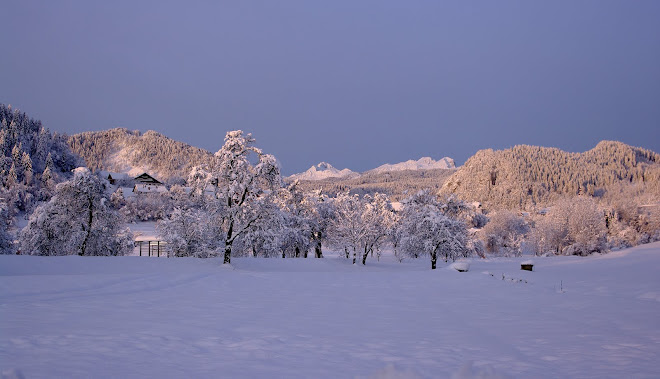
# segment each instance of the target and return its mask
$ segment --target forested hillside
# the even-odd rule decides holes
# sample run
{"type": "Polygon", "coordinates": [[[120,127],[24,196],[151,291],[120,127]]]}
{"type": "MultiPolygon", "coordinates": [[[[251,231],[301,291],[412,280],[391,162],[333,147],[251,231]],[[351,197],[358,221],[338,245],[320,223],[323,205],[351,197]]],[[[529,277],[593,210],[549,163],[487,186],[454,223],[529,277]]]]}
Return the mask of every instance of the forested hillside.
{"type": "Polygon", "coordinates": [[[136,175],[146,171],[163,181],[175,178],[187,178],[192,167],[209,162],[212,156],[208,151],[179,142],[153,131],[143,133],[122,128],[118,128],[105,131],[85,132],[70,137],[68,141],[71,148],[84,159],[87,167],[94,171],[101,170],[116,172],[129,172],[136,175]]]}
{"type": "Polygon", "coordinates": [[[613,192],[619,192],[632,185],[637,189],[638,195],[660,198],[660,155],[652,151],[627,145],[617,141],[602,141],[593,149],[583,153],[571,153],[554,148],[520,145],[509,149],[497,151],[489,149],[479,151],[466,162],[443,186],[441,193],[458,195],[462,199],[481,202],[489,209],[533,209],[546,206],[561,197],[582,194],[600,198],[613,192]]]}
{"type": "Polygon", "coordinates": [[[382,172],[372,172],[368,171],[356,178],[331,178],[322,180],[308,181],[300,181],[299,186],[306,191],[320,190],[325,194],[329,196],[335,196],[336,193],[347,191],[359,195],[380,193],[385,194],[393,201],[399,201],[412,195],[421,190],[430,189],[438,191],[449,177],[457,170],[454,169],[434,169],[430,170],[409,170],[382,172]]]}
{"type": "Polygon", "coordinates": [[[67,135],[52,133],[42,125],[41,121],[32,119],[22,112],[0,103],[0,199],[5,205],[10,219],[19,211],[28,211],[36,202],[50,198],[56,183],[70,176],[70,171],[82,163],[78,156],[71,152],[67,144],[67,135]]]}

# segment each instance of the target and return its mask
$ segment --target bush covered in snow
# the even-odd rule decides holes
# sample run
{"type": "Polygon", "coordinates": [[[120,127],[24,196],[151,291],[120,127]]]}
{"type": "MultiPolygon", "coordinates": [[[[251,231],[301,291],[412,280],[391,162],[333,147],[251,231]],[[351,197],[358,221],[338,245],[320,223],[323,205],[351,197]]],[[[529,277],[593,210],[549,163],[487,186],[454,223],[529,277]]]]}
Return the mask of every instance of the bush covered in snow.
{"type": "Polygon", "coordinates": [[[54,196],[50,201],[39,206],[31,216],[28,224],[20,234],[20,246],[22,254],[39,255],[124,255],[130,253],[133,247],[133,239],[131,234],[123,225],[123,221],[117,212],[112,209],[106,196],[103,182],[85,168],[77,168],[72,179],[57,185],[54,196]]]}

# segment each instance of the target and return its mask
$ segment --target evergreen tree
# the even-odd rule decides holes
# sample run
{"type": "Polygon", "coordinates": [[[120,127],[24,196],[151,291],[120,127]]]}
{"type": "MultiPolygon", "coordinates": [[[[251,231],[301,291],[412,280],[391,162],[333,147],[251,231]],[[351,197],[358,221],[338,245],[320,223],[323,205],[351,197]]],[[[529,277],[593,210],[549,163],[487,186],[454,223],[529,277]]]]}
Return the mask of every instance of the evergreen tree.
{"type": "Polygon", "coordinates": [[[7,222],[10,218],[8,213],[8,209],[7,205],[3,199],[0,199],[0,254],[13,254],[14,252],[13,240],[7,230],[8,226],[7,222]]]}
{"type": "Polygon", "coordinates": [[[22,169],[23,173],[23,182],[27,185],[29,186],[32,182],[33,172],[32,161],[30,157],[25,151],[22,155],[21,162],[22,169]]]}

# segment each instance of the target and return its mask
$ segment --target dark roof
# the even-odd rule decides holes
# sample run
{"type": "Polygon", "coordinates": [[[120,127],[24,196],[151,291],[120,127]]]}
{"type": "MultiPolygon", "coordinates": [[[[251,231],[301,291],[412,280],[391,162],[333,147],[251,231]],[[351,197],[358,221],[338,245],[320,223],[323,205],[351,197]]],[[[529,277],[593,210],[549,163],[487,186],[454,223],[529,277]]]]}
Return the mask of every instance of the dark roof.
{"type": "Polygon", "coordinates": [[[162,183],[146,173],[144,173],[134,178],[134,180],[143,183],[158,184],[162,184],[162,183]]]}

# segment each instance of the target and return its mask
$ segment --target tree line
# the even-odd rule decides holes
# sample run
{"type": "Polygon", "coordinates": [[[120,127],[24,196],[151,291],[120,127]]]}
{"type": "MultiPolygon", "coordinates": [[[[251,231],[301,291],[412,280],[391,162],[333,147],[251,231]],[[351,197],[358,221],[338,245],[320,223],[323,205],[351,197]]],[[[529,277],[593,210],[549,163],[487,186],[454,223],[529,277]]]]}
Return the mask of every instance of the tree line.
{"type": "MultiPolygon", "coordinates": [[[[256,147],[254,137],[241,131],[228,132],[223,146],[216,154],[207,156],[190,169],[187,180],[171,185],[167,195],[124,197],[121,187],[111,193],[109,183],[86,168],[68,172],[81,161],[66,147],[66,136],[51,134],[40,123],[9,107],[2,106],[0,138],[4,152],[0,206],[0,252],[47,255],[122,255],[131,253],[130,232],[122,226],[128,221],[157,220],[159,232],[174,256],[219,257],[229,264],[232,256],[291,257],[322,257],[324,245],[330,246],[355,263],[366,264],[368,257],[379,257],[384,248],[391,249],[399,259],[429,257],[434,268],[439,259],[450,260],[473,255],[520,255],[524,251],[540,254],[585,254],[660,240],[659,183],[657,176],[658,154],[618,143],[603,142],[591,151],[581,154],[565,153],[560,150],[521,146],[504,152],[484,151],[477,154],[452,176],[445,187],[399,193],[401,208],[394,211],[389,194],[370,189],[362,192],[348,186],[334,191],[310,188],[299,182],[285,183],[282,179],[275,158],[256,147]],[[609,175],[588,174],[595,187],[586,186],[574,193],[554,186],[565,182],[543,172],[554,172],[579,181],[587,177],[587,170],[571,168],[581,164],[603,168],[609,175]],[[7,229],[18,213],[30,216],[28,226],[19,234],[17,244],[7,229]],[[528,186],[544,188],[544,198],[528,186]],[[541,177],[554,178],[545,183],[541,177]]],[[[420,173],[400,172],[377,176],[385,182],[394,175],[407,178],[419,177],[420,173]]],[[[446,170],[421,174],[434,179],[446,170]]],[[[367,176],[355,179],[366,185],[373,181],[367,176]]]]}

